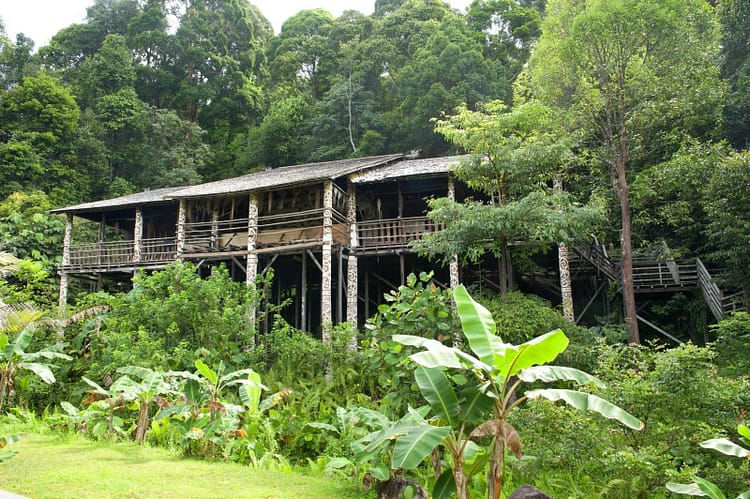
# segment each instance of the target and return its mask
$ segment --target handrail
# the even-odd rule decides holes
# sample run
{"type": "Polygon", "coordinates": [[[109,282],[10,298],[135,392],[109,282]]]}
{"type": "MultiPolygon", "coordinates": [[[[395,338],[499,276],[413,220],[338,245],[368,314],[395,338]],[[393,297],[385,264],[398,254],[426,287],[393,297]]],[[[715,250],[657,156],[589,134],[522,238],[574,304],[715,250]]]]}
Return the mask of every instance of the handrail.
{"type": "Polygon", "coordinates": [[[724,312],[722,306],[723,294],[712,278],[706,267],[700,259],[696,257],[696,263],[699,286],[710,309],[717,321],[720,321],[723,317],[724,312]]]}

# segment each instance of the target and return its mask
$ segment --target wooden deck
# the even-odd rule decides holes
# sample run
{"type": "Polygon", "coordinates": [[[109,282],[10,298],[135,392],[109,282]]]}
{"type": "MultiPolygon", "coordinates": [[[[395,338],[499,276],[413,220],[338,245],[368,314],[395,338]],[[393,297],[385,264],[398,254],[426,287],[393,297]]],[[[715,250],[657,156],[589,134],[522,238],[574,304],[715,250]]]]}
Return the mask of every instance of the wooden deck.
{"type": "MultiPolygon", "coordinates": [[[[61,268],[67,272],[101,272],[131,270],[135,268],[163,266],[177,259],[176,237],[141,240],[140,256],[138,257],[133,240],[90,243],[71,245],[68,263],[61,268]]],[[[298,213],[293,216],[268,216],[259,218],[255,252],[284,252],[288,249],[302,247],[308,248],[323,242],[322,209],[298,213]]],[[[222,258],[247,254],[248,232],[248,218],[225,221],[186,223],[183,258],[222,258]]],[[[410,243],[425,235],[439,231],[443,228],[423,216],[364,221],[357,223],[358,246],[357,251],[364,253],[388,252],[408,249],[410,243]]],[[[350,229],[343,216],[334,209],[332,230],[333,244],[350,248],[350,229]]]]}

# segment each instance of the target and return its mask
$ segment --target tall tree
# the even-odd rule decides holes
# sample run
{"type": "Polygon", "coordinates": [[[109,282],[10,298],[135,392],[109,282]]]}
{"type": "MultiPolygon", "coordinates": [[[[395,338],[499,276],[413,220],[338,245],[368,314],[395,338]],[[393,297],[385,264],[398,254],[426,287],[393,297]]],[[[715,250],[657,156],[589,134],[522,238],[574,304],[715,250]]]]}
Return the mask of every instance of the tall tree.
{"type": "Polygon", "coordinates": [[[537,252],[549,244],[576,240],[598,221],[598,211],[594,206],[582,207],[576,205],[568,194],[551,191],[550,181],[559,175],[571,156],[570,144],[562,139],[551,111],[535,102],[528,102],[509,111],[501,102],[495,101],[480,111],[471,111],[464,107],[457,108],[457,114],[437,123],[437,131],[472,155],[471,159],[462,162],[455,170],[457,177],[487,197],[486,201],[474,200],[458,203],[443,198],[432,202],[430,216],[439,223],[445,224],[445,230],[425,238],[418,248],[431,255],[441,254],[447,259],[456,254],[474,262],[489,251],[500,258],[500,289],[503,294],[513,285],[513,259],[537,252]],[[511,244],[523,240],[523,246],[514,245],[512,257],[511,244]]]}
{"type": "Polygon", "coordinates": [[[750,91],[750,47],[748,43],[750,36],[750,0],[724,0],[719,4],[720,8],[722,28],[722,77],[728,80],[729,88],[727,102],[724,108],[724,129],[726,137],[736,149],[750,149],[750,91]]]}
{"type": "Polygon", "coordinates": [[[571,125],[586,131],[598,158],[606,166],[620,207],[622,262],[622,291],[626,318],[632,342],[640,342],[633,280],[630,185],[633,169],[649,161],[655,153],[665,154],[665,145],[654,141],[665,136],[672,138],[677,132],[700,133],[715,123],[721,86],[717,79],[716,62],[718,33],[711,7],[703,1],[667,0],[656,2],[649,0],[553,0],[548,3],[542,35],[530,62],[527,81],[533,92],[546,103],[567,110],[576,121],[571,125]]]}

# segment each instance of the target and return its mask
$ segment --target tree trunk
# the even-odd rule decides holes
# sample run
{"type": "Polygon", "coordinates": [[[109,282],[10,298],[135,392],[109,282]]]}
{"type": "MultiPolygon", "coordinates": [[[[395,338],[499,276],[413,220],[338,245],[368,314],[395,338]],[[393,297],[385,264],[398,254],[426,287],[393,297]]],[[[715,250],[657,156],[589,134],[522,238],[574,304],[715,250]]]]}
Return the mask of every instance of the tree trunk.
{"type": "Polygon", "coordinates": [[[136,428],[135,439],[141,444],[145,443],[145,438],[148,428],[148,412],[150,404],[146,401],[141,401],[139,408],[138,420],[136,428]]]}
{"type": "Polygon", "coordinates": [[[637,320],[637,313],[634,289],[633,274],[632,247],[631,208],[629,198],[629,189],[626,174],[626,160],[618,157],[617,164],[616,192],[620,203],[622,224],[621,235],[621,243],[622,255],[621,260],[622,282],[622,292],[625,316],[631,343],[640,344],[640,338],[637,320]]]}
{"type": "Polygon", "coordinates": [[[488,474],[488,499],[499,499],[502,491],[503,483],[503,477],[505,450],[505,442],[501,428],[500,434],[495,436],[495,441],[493,447],[493,455],[490,464],[490,468],[488,474]]]}
{"type": "Polygon", "coordinates": [[[456,495],[457,499],[468,499],[468,477],[464,474],[463,469],[463,464],[458,458],[453,470],[454,479],[456,486],[456,495]]]}

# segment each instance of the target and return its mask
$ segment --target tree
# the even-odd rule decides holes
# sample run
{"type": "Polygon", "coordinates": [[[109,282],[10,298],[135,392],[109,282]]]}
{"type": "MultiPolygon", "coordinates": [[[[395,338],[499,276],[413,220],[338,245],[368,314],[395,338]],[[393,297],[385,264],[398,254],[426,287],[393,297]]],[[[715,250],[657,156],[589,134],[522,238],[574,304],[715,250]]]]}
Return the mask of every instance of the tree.
{"type": "Polygon", "coordinates": [[[750,201],[750,192],[745,188],[747,175],[750,175],[750,152],[745,151],[726,158],[717,165],[710,180],[705,188],[704,205],[709,221],[705,231],[712,252],[710,258],[729,271],[724,278],[730,284],[745,292],[746,298],[750,293],[750,277],[747,271],[750,266],[750,223],[748,223],[748,208],[750,201]]]}
{"type": "Polygon", "coordinates": [[[572,241],[582,236],[597,221],[598,213],[594,207],[579,208],[566,193],[553,193],[547,184],[571,157],[569,145],[559,137],[551,111],[535,102],[528,102],[509,111],[500,101],[494,101],[479,111],[471,111],[462,105],[455,114],[436,124],[436,130],[450,141],[473,155],[471,159],[463,161],[455,170],[457,177],[488,197],[488,201],[474,200],[459,204],[444,198],[431,202],[430,217],[440,224],[445,224],[445,230],[424,238],[417,248],[431,255],[442,254],[445,259],[457,254],[475,261],[487,252],[491,252],[502,260],[500,282],[501,292],[505,293],[512,285],[511,243],[523,240],[524,246],[515,248],[515,256],[521,256],[521,251],[533,252],[553,242],[572,241]]]}
{"type": "Polygon", "coordinates": [[[27,189],[41,189],[47,192],[57,191],[58,196],[69,199],[72,193],[65,190],[78,182],[76,169],[64,167],[76,129],[80,112],[72,94],[53,78],[44,74],[34,77],[25,77],[21,84],[5,92],[0,100],[0,178],[4,179],[0,191],[0,197],[4,197],[15,191],[27,189]]]}
{"type": "Polygon", "coordinates": [[[598,160],[606,167],[619,203],[621,223],[620,237],[622,252],[622,291],[626,318],[632,342],[640,342],[633,282],[631,201],[629,190],[635,168],[659,155],[665,156],[676,150],[678,133],[701,134],[715,122],[721,90],[716,71],[717,29],[711,9],[704,1],[667,0],[660,2],[644,0],[597,0],[586,2],[555,0],[548,4],[542,35],[529,64],[528,73],[523,79],[531,93],[547,104],[562,109],[572,117],[569,127],[585,131],[598,160]]]}
{"type": "Polygon", "coordinates": [[[325,94],[330,86],[329,78],[336,63],[336,53],[329,38],[334,22],[333,16],[324,9],[302,10],[284,22],[280,34],[269,43],[269,64],[272,77],[277,84],[284,81],[291,82],[292,88],[297,86],[315,102],[325,94]]]}
{"type": "Polygon", "coordinates": [[[724,107],[724,132],[726,137],[736,149],[749,149],[748,137],[750,133],[750,90],[750,51],[747,41],[750,36],[750,2],[746,0],[724,0],[718,4],[722,27],[722,65],[721,69],[722,77],[726,79],[729,85],[727,101],[724,107]]]}

